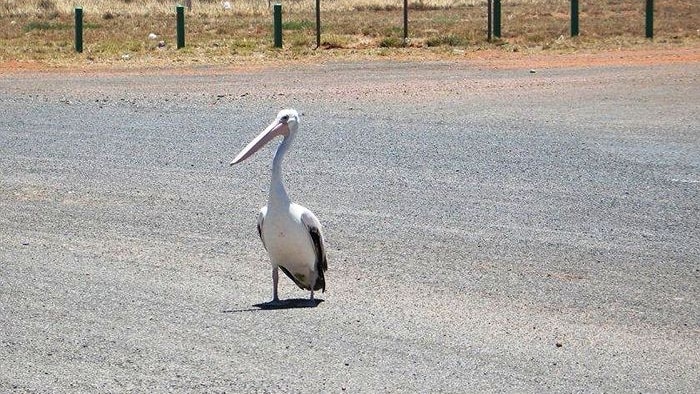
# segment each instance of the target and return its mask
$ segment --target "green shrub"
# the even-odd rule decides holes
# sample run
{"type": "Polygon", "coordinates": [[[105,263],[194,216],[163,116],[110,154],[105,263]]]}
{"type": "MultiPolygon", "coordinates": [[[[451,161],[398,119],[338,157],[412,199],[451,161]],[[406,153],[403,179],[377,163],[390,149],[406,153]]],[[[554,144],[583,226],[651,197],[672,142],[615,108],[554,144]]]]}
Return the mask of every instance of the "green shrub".
{"type": "Polygon", "coordinates": [[[379,46],[383,48],[396,48],[403,47],[404,45],[403,39],[398,37],[393,36],[389,36],[381,40],[379,46]]]}
{"type": "Polygon", "coordinates": [[[303,21],[295,21],[283,22],[282,26],[283,30],[302,30],[309,29],[315,26],[315,23],[305,20],[301,20],[303,21]]]}
{"type": "Polygon", "coordinates": [[[24,26],[23,29],[24,32],[29,32],[35,30],[41,30],[45,31],[50,30],[66,30],[71,28],[71,26],[67,24],[61,23],[48,22],[40,21],[33,21],[24,26]]]}
{"type": "Polygon", "coordinates": [[[466,40],[463,38],[453,34],[446,35],[442,35],[434,37],[429,38],[424,42],[428,47],[447,46],[463,46],[467,44],[466,40]]]}

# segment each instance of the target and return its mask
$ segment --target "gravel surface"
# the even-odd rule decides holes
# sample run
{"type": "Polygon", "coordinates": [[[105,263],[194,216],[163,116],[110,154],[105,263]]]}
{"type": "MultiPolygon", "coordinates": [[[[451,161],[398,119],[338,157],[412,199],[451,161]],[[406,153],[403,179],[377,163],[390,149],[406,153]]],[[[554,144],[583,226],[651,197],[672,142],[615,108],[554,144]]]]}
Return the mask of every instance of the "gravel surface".
{"type": "MultiPolygon", "coordinates": [[[[0,81],[0,391],[73,392],[172,391],[199,392],[696,392],[700,387],[700,64],[497,69],[468,63],[373,62],[231,71],[203,68],[185,71],[5,74],[0,81]],[[271,298],[270,267],[255,229],[255,215],[266,199],[272,146],[235,168],[227,164],[285,106],[304,112],[297,140],[285,163],[287,189],[294,200],[312,209],[325,226],[329,254],[328,289],[317,308],[262,310],[254,306],[271,298]]],[[[281,298],[307,298],[288,278],[280,279],[281,298]]]]}

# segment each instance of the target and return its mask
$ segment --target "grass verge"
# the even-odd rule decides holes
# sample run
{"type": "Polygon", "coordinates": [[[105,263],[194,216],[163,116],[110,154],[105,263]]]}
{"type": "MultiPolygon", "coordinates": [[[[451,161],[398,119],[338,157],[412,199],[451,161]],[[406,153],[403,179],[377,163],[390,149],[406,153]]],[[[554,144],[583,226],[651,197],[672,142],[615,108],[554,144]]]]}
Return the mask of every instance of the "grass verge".
{"type": "Polygon", "coordinates": [[[664,47],[697,47],[700,43],[700,3],[695,0],[666,0],[656,8],[654,41],[644,38],[644,3],[639,0],[591,0],[580,5],[580,37],[569,37],[569,0],[525,0],[503,3],[501,38],[486,42],[486,2],[473,0],[421,0],[409,2],[408,40],[404,41],[402,3],[388,0],[339,0],[323,3],[321,49],[316,51],[315,15],[312,2],[293,0],[283,2],[284,50],[272,49],[272,16],[265,0],[242,0],[225,9],[220,1],[193,0],[193,9],[186,14],[187,49],[175,49],[175,10],[172,2],[156,0],[117,0],[111,1],[83,0],[84,20],[84,53],[76,54],[73,48],[73,0],[6,0],[0,7],[0,62],[35,62],[57,66],[81,64],[113,64],[128,61],[143,64],[235,63],[271,59],[328,58],[348,56],[424,56],[430,58],[486,49],[513,52],[540,50],[561,52],[664,47]],[[158,38],[148,39],[152,32],[158,38]]]}

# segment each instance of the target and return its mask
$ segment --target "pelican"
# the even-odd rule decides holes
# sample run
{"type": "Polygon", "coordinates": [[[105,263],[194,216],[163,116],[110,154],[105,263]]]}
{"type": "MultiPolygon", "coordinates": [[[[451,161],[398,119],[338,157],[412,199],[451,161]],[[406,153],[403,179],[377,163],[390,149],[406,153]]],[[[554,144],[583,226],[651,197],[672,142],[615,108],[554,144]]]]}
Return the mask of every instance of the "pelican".
{"type": "Polygon", "coordinates": [[[273,293],[272,303],[279,303],[278,291],[279,268],[301,289],[310,291],[310,301],[314,301],[314,291],[321,290],[325,293],[325,282],[324,273],[327,269],[327,261],[321,224],[315,215],[308,209],[291,201],[283,185],[282,172],[282,162],[297,133],[299,122],[299,116],[296,110],[287,109],[279,112],[275,120],[255,138],[236,156],[231,165],[237,164],[245,160],[276,137],[283,136],[274,156],[272,165],[271,180],[267,205],[260,210],[257,219],[257,230],[263,244],[269,255],[272,267],[273,293]]]}

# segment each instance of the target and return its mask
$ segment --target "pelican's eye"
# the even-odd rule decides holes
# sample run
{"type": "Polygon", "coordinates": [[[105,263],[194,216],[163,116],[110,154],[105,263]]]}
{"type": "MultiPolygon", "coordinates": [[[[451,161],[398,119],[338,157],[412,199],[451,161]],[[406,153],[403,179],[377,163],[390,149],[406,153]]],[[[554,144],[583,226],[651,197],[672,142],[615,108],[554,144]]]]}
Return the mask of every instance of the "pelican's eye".
{"type": "Polygon", "coordinates": [[[284,122],[287,122],[289,119],[289,115],[284,115],[286,116],[283,116],[280,120],[284,122]]]}

